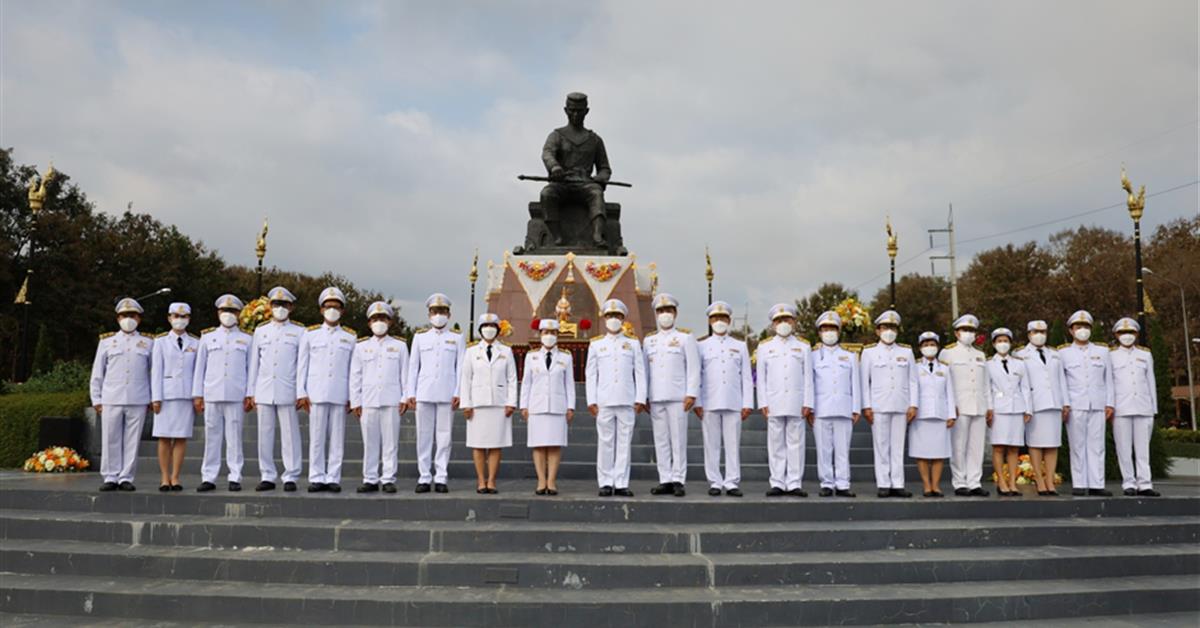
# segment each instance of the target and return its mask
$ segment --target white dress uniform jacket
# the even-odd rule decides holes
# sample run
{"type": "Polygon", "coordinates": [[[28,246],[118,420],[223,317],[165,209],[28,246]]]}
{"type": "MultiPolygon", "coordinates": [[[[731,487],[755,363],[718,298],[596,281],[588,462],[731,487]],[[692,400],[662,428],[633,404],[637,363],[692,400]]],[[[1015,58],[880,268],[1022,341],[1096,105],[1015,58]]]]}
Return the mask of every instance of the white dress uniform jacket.
{"type": "Polygon", "coordinates": [[[1021,358],[1024,362],[1031,389],[1031,412],[1047,410],[1061,410],[1064,405],[1070,405],[1065,402],[1066,386],[1062,361],[1055,349],[1042,346],[1040,354],[1037,346],[1030,344],[1022,347],[1013,353],[1014,356],[1021,358]]]}
{"type": "Polygon", "coordinates": [[[349,398],[349,374],[351,357],[357,342],[357,334],[343,326],[323,324],[309,327],[301,338],[298,355],[297,378],[297,398],[307,397],[312,404],[332,404],[345,405],[349,398]]]}
{"type": "Polygon", "coordinates": [[[767,408],[771,416],[802,416],[803,407],[813,408],[814,404],[813,386],[812,353],[811,345],[804,339],[793,336],[781,337],[774,336],[760,343],[757,349],[757,388],[759,408],[767,408]]]}
{"type": "Polygon", "coordinates": [[[951,373],[949,367],[937,361],[921,359],[916,366],[918,381],[918,388],[917,419],[934,419],[947,420],[957,418],[956,404],[955,399],[956,394],[951,373]]]}
{"type": "Polygon", "coordinates": [[[700,373],[699,352],[696,338],[691,334],[673,327],[674,329],[655,331],[647,335],[643,342],[643,348],[647,363],[648,397],[650,402],[683,401],[685,397],[698,397],[700,385],[700,373]]]}
{"type": "Polygon", "coordinates": [[[814,394],[814,412],[817,417],[840,417],[851,418],[853,414],[859,413],[862,407],[859,365],[857,356],[839,345],[832,347],[821,344],[812,350],[814,394]]]}
{"type": "Polygon", "coordinates": [[[1031,412],[1032,400],[1024,360],[1011,356],[1006,359],[996,354],[987,362],[988,376],[993,409],[996,414],[1024,415],[1031,412]]]}
{"type": "Polygon", "coordinates": [[[1068,403],[1073,411],[1103,410],[1107,407],[1112,407],[1114,402],[1110,350],[1102,345],[1091,343],[1083,344],[1071,343],[1058,347],[1058,353],[1063,363],[1068,403]]]}
{"type": "Polygon", "coordinates": [[[408,347],[402,339],[392,336],[374,336],[358,340],[351,357],[349,384],[349,401],[352,408],[362,408],[360,427],[364,443],[363,484],[394,483],[397,469],[400,419],[399,405],[411,396],[407,387],[409,358],[408,347]]]}
{"type": "Polygon", "coordinates": [[[980,350],[957,343],[953,343],[944,347],[939,355],[939,360],[950,367],[956,390],[956,402],[960,415],[973,416],[984,416],[987,410],[991,410],[990,384],[986,367],[986,357],[980,350]]]}
{"type": "Polygon", "coordinates": [[[546,349],[540,348],[526,353],[520,395],[519,408],[529,410],[530,415],[541,414],[565,415],[568,409],[574,409],[576,403],[573,373],[573,359],[571,353],[564,349],[553,349],[551,367],[547,369],[545,361],[546,349]]]}
{"type": "Polygon", "coordinates": [[[750,358],[745,342],[731,337],[727,334],[721,335],[714,334],[705,338],[698,343],[702,367],[701,374],[701,393],[696,405],[707,411],[731,411],[754,407],[754,392],[750,358]]]}
{"type": "Polygon", "coordinates": [[[645,403],[647,396],[647,382],[644,359],[641,344],[636,337],[619,334],[606,334],[591,341],[585,367],[585,392],[588,405],[596,405],[602,407],[631,407],[638,403],[645,403]]]}
{"type": "Polygon", "coordinates": [[[104,482],[132,482],[136,473],[138,443],[151,395],[150,376],[151,369],[152,339],[135,331],[131,333],[120,332],[102,335],[99,341],[90,379],[90,394],[93,405],[101,405],[102,448],[100,470],[104,482]]]}
{"type": "Polygon", "coordinates": [[[152,353],[151,382],[151,401],[178,400],[191,400],[194,387],[195,366],[199,347],[199,339],[189,334],[179,334],[168,332],[155,339],[152,353]],[[182,348],[178,341],[182,338],[182,348]]]}
{"type": "Polygon", "coordinates": [[[300,340],[305,330],[300,323],[289,320],[284,322],[274,321],[260,325],[254,332],[249,367],[250,394],[257,404],[282,405],[293,405],[297,398],[297,370],[300,340]]]}
{"type": "Polygon", "coordinates": [[[442,403],[449,404],[454,397],[460,396],[459,385],[459,372],[465,350],[465,342],[461,334],[445,328],[432,328],[414,334],[409,360],[406,388],[418,402],[442,403]]]}
{"type": "Polygon", "coordinates": [[[459,388],[461,408],[501,407],[516,407],[518,400],[517,379],[515,361],[511,347],[499,341],[491,343],[492,355],[490,361],[486,354],[486,349],[489,345],[485,342],[478,342],[466,348],[462,367],[459,388]]]}
{"type": "Polygon", "coordinates": [[[917,377],[914,357],[910,346],[898,343],[887,344],[878,343],[869,345],[863,349],[860,358],[860,376],[862,387],[862,404],[864,408],[871,408],[874,413],[906,413],[909,407],[917,406],[917,377]]]}
{"type": "Polygon", "coordinates": [[[219,327],[203,330],[199,345],[195,366],[195,377],[193,383],[192,396],[202,398],[206,401],[227,402],[242,402],[247,395],[248,357],[252,342],[252,336],[236,327],[219,327]]]}
{"type": "Polygon", "coordinates": [[[1149,462],[1149,443],[1153,430],[1153,418],[1158,410],[1156,385],[1152,354],[1147,348],[1136,346],[1127,348],[1118,346],[1112,349],[1111,354],[1114,405],[1116,417],[1113,422],[1114,442],[1123,479],[1123,489],[1144,490],[1152,489],[1152,480],[1149,462]]]}

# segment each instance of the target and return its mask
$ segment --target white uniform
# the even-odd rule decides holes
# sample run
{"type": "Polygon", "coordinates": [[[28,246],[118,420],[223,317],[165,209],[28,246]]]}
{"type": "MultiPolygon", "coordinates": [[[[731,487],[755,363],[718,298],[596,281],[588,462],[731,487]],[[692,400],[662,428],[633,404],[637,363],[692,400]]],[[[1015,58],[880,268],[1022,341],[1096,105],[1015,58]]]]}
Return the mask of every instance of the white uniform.
{"type": "Polygon", "coordinates": [[[952,343],[943,347],[938,359],[949,367],[954,384],[958,418],[952,430],[951,476],[954,489],[982,489],[982,468],[987,427],[986,412],[992,409],[990,390],[985,356],[982,351],[959,343],[952,343]]]}
{"type": "Polygon", "coordinates": [[[1032,404],[1029,380],[1023,359],[1011,355],[1005,358],[996,353],[987,363],[988,375],[994,417],[989,436],[990,444],[1020,447],[1025,445],[1025,432],[1024,415],[1030,412],[1032,404]]]}
{"type": "Polygon", "coordinates": [[[641,343],[632,335],[608,333],[591,341],[585,365],[585,391],[588,405],[596,405],[600,409],[596,418],[597,441],[597,481],[601,488],[628,489],[631,464],[631,442],[635,419],[635,404],[644,403],[647,396],[647,383],[641,343]]]}
{"type": "Polygon", "coordinates": [[[209,328],[202,332],[196,359],[192,396],[204,399],[205,448],[201,471],[202,481],[214,483],[219,475],[222,441],[224,440],[229,482],[241,482],[244,461],[242,439],[242,431],[245,412],[243,402],[247,394],[248,357],[252,343],[252,336],[236,327],[209,328]]]}
{"type": "Polygon", "coordinates": [[[1149,460],[1149,443],[1153,428],[1153,417],[1158,412],[1157,393],[1152,353],[1147,349],[1139,346],[1123,347],[1113,347],[1110,356],[1111,362],[1115,416],[1113,426],[1114,443],[1117,453],[1122,476],[1123,489],[1148,490],[1153,488],[1149,460]]]}
{"type": "Polygon", "coordinates": [[[486,340],[474,343],[465,350],[459,387],[461,408],[474,410],[473,417],[467,421],[466,445],[470,448],[483,449],[492,449],[512,446],[512,417],[505,415],[505,407],[516,408],[518,400],[517,371],[512,349],[502,342],[496,340],[489,344],[486,340]]]}
{"type": "Polygon", "coordinates": [[[262,481],[275,483],[280,477],[274,459],[275,432],[278,421],[284,470],[282,482],[294,482],[301,476],[303,451],[296,407],[296,387],[297,365],[300,341],[305,329],[300,323],[289,320],[284,322],[272,321],[261,325],[254,331],[248,371],[249,393],[254,399],[257,409],[258,439],[258,462],[262,481]]]}
{"type": "Polygon", "coordinates": [[[550,349],[540,348],[526,353],[520,392],[520,408],[529,410],[526,447],[530,448],[543,447],[565,447],[568,443],[566,414],[569,409],[574,409],[576,400],[572,353],[564,349],[550,349]],[[546,358],[548,354],[551,358],[548,367],[546,358]]]}
{"type": "Polygon", "coordinates": [[[406,389],[416,400],[418,484],[446,483],[451,446],[453,409],[452,400],[459,396],[459,372],[465,350],[465,343],[461,334],[444,327],[442,329],[430,328],[414,335],[409,360],[406,389]]]}
{"type": "Polygon", "coordinates": [[[363,465],[363,484],[394,483],[396,478],[400,424],[399,406],[411,395],[407,388],[408,348],[403,339],[392,336],[374,336],[358,341],[351,357],[349,384],[349,403],[352,408],[362,408],[360,424],[364,446],[363,465]]]}
{"type": "Polygon", "coordinates": [[[154,341],[151,365],[151,402],[162,402],[160,412],[153,417],[153,438],[192,438],[195,414],[191,392],[194,386],[195,363],[199,345],[199,339],[189,334],[171,331],[160,335],[154,341]]]}
{"type": "Polygon", "coordinates": [[[1062,409],[1065,404],[1065,382],[1062,362],[1056,350],[1045,346],[1040,348],[1030,344],[1018,349],[1012,354],[1023,359],[1031,390],[1031,409],[1032,419],[1026,426],[1026,445],[1035,448],[1056,448],[1061,445],[1062,423],[1062,409]]]}
{"type": "Polygon", "coordinates": [[[740,483],[740,463],[741,409],[754,407],[753,379],[749,354],[745,342],[726,335],[713,334],[698,342],[701,365],[701,387],[697,406],[703,407],[702,430],[705,453],[705,477],[712,488],[737,489],[740,483]],[[724,477],[722,477],[720,464],[722,447],[725,455],[724,477]]]}
{"type": "Polygon", "coordinates": [[[645,337],[643,345],[647,363],[648,395],[653,431],[659,480],[661,484],[685,483],[687,471],[687,415],[683,406],[685,397],[698,398],[700,386],[700,367],[697,341],[691,333],[677,328],[652,332],[645,337]]]}
{"type": "Polygon", "coordinates": [[[898,343],[876,343],[863,348],[860,358],[860,377],[862,385],[862,401],[864,408],[871,408],[873,412],[872,434],[875,472],[877,487],[885,489],[904,489],[904,445],[907,428],[907,409],[917,405],[918,388],[915,361],[911,347],[898,343]]]}
{"type": "Polygon", "coordinates": [[[767,411],[767,445],[770,477],[769,482],[772,487],[788,491],[801,489],[805,463],[806,443],[806,426],[802,409],[814,406],[812,376],[811,344],[805,339],[791,335],[784,337],[772,336],[758,345],[756,371],[758,407],[767,411]]]}
{"type": "Polygon", "coordinates": [[[951,428],[946,427],[948,420],[957,418],[955,403],[955,390],[951,373],[949,367],[936,360],[922,358],[916,363],[918,399],[916,417],[910,425],[908,439],[909,443],[908,452],[910,457],[927,460],[937,460],[949,458],[952,452],[951,441],[951,428]]]}
{"type": "Polygon", "coordinates": [[[142,427],[151,398],[150,374],[153,339],[135,331],[130,333],[120,332],[101,335],[93,365],[90,381],[90,394],[92,405],[102,405],[101,419],[102,431],[100,472],[104,482],[132,482],[136,473],[138,449],[142,427]]]}
{"type": "Polygon", "coordinates": [[[849,451],[853,426],[852,415],[860,412],[862,406],[859,367],[857,355],[838,345],[832,347],[820,344],[812,351],[815,425],[814,434],[817,448],[818,472],[821,487],[837,490],[850,490],[850,472],[849,451]]]}
{"type": "Polygon", "coordinates": [[[1108,348],[1094,343],[1071,343],[1058,347],[1058,354],[1063,361],[1068,403],[1071,408],[1067,427],[1070,444],[1070,458],[1073,489],[1103,489],[1105,466],[1105,407],[1113,407],[1113,391],[1110,352],[1108,348]]]}
{"type": "Polygon", "coordinates": [[[357,341],[356,332],[344,326],[321,324],[308,327],[301,339],[298,356],[297,379],[297,398],[309,398],[309,483],[340,484],[344,450],[345,424],[349,394],[349,374],[351,357],[357,341]]]}

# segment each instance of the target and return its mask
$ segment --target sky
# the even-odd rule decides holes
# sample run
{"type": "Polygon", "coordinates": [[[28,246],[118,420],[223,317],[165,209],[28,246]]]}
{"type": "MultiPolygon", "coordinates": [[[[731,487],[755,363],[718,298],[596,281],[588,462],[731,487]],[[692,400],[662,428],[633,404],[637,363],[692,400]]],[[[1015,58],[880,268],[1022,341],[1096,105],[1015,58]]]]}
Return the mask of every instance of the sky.
{"type": "Polygon", "coordinates": [[[657,262],[661,287],[681,300],[681,324],[702,328],[705,301],[704,248],[710,248],[716,273],[713,292],[760,329],[772,304],[803,297],[825,281],[840,281],[870,299],[887,281],[884,224],[889,215],[900,239],[899,273],[930,273],[929,255],[945,253],[943,236],[930,252],[928,229],[944,227],[952,202],[963,270],[974,253],[1010,242],[1042,241],[1058,230],[1085,224],[1132,231],[1123,206],[1070,217],[1123,202],[1120,167],[1152,196],[1148,200],[1144,229],[1200,212],[1200,54],[1195,0],[1146,2],[590,2],[133,2],[0,0],[0,145],[15,148],[15,160],[67,171],[102,212],[121,213],[128,203],[202,241],[232,263],[253,265],[256,231],[270,217],[267,264],[314,274],[333,271],[406,304],[401,314],[416,322],[426,295],[445,291],[457,304],[454,320],[466,320],[472,250],[478,247],[482,264],[523,243],[527,209],[540,189],[515,175],[543,173],[539,150],[548,131],[563,124],[564,94],[586,91],[592,110],[586,124],[605,139],[615,179],[633,182],[632,189],[609,189],[608,200],[622,204],[623,239],[640,263],[657,262]]]}

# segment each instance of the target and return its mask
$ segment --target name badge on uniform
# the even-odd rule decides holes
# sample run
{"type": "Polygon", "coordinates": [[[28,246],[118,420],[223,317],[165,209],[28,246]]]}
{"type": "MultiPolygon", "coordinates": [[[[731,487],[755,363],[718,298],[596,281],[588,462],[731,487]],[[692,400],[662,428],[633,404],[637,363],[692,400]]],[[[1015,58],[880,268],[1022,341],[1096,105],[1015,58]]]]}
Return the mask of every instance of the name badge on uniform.
{"type": "Polygon", "coordinates": [[[982,364],[984,361],[985,360],[981,357],[976,357],[975,360],[976,363],[978,363],[982,364]]]}
{"type": "Polygon", "coordinates": [[[395,347],[387,347],[386,351],[390,353],[393,353],[398,352],[398,349],[395,347]]]}
{"type": "Polygon", "coordinates": [[[445,344],[452,345],[456,344],[454,340],[444,340],[445,344]]]}
{"type": "Polygon", "coordinates": [[[902,356],[898,356],[896,359],[897,362],[901,364],[907,364],[907,360],[906,358],[902,356]]]}
{"type": "Polygon", "coordinates": [[[679,347],[680,345],[680,341],[676,338],[672,338],[670,342],[668,344],[669,347],[679,347]]]}
{"type": "Polygon", "coordinates": [[[625,342],[621,345],[622,350],[631,350],[632,348],[630,344],[631,343],[625,342]]]}
{"type": "Polygon", "coordinates": [[[849,361],[849,357],[843,355],[838,357],[839,360],[848,362],[849,361]]]}
{"type": "Polygon", "coordinates": [[[944,372],[940,370],[938,370],[934,372],[935,375],[939,377],[944,377],[944,372]]]}

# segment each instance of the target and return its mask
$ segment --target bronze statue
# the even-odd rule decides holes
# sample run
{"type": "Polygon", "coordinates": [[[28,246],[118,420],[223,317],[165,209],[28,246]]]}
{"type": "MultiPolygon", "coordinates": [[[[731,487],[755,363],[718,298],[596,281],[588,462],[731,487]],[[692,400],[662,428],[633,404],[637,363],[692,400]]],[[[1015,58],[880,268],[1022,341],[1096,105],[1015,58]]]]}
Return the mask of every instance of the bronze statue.
{"type": "Polygon", "coordinates": [[[541,201],[546,215],[547,225],[553,235],[556,246],[565,243],[559,225],[561,204],[576,199],[585,203],[593,230],[592,239],[595,247],[603,247],[607,244],[604,235],[604,187],[612,176],[604,143],[599,135],[583,126],[584,120],[589,111],[587,95],[574,92],[567,95],[565,109],[569,124],[551,132],[545,142],[541,156],[550,180],[541,193],[541,201]]]}

